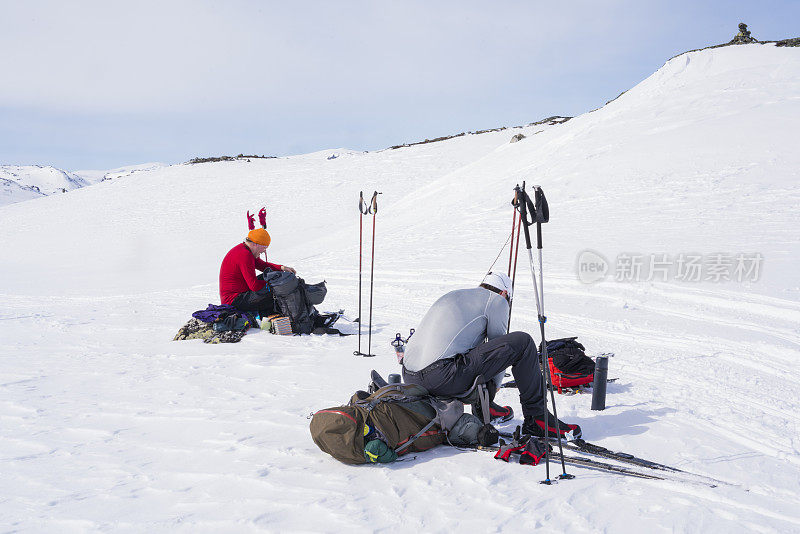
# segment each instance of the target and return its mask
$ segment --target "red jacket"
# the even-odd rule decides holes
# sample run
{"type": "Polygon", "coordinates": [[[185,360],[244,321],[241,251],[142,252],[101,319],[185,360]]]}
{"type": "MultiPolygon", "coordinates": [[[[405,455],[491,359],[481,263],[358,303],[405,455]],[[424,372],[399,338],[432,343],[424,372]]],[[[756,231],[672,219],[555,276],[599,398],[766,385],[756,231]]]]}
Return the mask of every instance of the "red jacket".
{"type": "Polygon", "coordinates": [[[240,243],[231,249],[224,258],[220,269],[219,282],[220,299],[222,304],[231,304],[237,295],[248,290],[257,291],[265,287],[265,282],[256,278],[256,269],[263,271],[281,271],[282,265],[265,262],[259,258],[255,258],[250,250],[244,243],[240,243]]]}

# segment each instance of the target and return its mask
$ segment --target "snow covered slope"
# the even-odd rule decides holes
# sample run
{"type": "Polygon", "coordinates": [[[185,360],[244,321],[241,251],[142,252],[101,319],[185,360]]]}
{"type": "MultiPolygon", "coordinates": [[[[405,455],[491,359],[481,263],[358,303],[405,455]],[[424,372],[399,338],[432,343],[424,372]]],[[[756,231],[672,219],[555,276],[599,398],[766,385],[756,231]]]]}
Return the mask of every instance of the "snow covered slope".
{"type": "Polygon", "coordinates": [[[1,165],[0,170],[0,206],[23,201],[55,193],[61,193],[88,185],[88,181],[78,175],[48,166],[21,166],[1,165]]]}
{"type": "Polygon", "coordinates": [[[157,170],[166,166],[161,163],[154,162],[122,167],[109,170],[82,170],[74,171],[74,174],[91,183],[97,183],[123,177],[129,176],[135,174],[157,170]]]}
{"type": "MultiPolygon", "coordinates": [[[[12,531],[323,531],[359,530],[500,531],[546,527],[577,532],[800,532],[800,458],[799,425],[800,287],[796,274],[800,163],[795,132],[800,115],[800,50],[752,45],[693,52],[677,57],[606,107],[562,124],[501,131],[374,153],[333,150],[286,158],[174,166],[0,209],[0,472],[0,524],[12,531]],[[551,204],[551,220],[543,232],[548,336],[578,335],[590,352],[613,351],[607,410],[593,413],[588,396],[559,397],[561,419],[581,424],[588,440],[729,481],[735,485],[705,488],[679,483],[625,479],[575,468],[576,479],[550,487],[539,485],[544,469],[495,462],[489,455],[442,447],[389,466],[346,467],[320,452],[311,441],[306,416],[312,411],[345,402],[353,391],[365,387],[370,369],[397,372],[389,342],[396,332],[412,327],[441,292],[477,284],[509,236],[511,188],[524,180],[542,185],[551,204]],[[218,301],[216,279],[221,258],[246,232],[244,213],[266,204],[272,241],[269,260],[294,266],[308,281],[328,280],[329,296],[322,308],[357,312],[358,191],[380,191],[377,225],[373,359],[354,358],[354,338],[281,337],[255,332],[234,346],[169,341],[191,312],[218,301]],[[724,280],[716,254],[762,258],[758,275],[724,280]],[[585,285],[575,272],[587,248],[606,260],[610,271],[605,280],[585,285]],[[702,280],[678,276],[678,258],[702,257],[702,280]],[[650,277],[649,260],[653,254],[670,269],[650,277]],[[627,257],[644,262],[638,278],[625,269],[627,257]],[[510,145],[511,135],[522,132],[528,137],[510,145]]],[[[526,256],[520,259],[512,328],[536,333],[536,313],[526,256]]],[[[498,399],[520,411],[514,391],[502,390],[498,399]]]]}

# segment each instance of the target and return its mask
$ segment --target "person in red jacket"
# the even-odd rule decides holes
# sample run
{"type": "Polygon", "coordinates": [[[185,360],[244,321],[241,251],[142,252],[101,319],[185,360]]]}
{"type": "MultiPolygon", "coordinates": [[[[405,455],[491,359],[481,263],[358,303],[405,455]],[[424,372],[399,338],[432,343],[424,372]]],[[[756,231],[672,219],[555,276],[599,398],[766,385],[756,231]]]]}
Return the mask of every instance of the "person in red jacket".
{"type": "Polygon", "coordinates": [[[256,269],[263,271],[286,271],[296,274],[293,268],[260,260],[259,256],[265,252],[271,241],[269,233],[265,229],[259,228],[249,232],[244,242],[237,245],[230,250],[223,259],[219,276],[219,287],[221,303],[234,306],[238,309],[246,311],[257,311],[265,314],[274,313],[274,300],[269,288],[264,281],[256,277],[256,269]]]}

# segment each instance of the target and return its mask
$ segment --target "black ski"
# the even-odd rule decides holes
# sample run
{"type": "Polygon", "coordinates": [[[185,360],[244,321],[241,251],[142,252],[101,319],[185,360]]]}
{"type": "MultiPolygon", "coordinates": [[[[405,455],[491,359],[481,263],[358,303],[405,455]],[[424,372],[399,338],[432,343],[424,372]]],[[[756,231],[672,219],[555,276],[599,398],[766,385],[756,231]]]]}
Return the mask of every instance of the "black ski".
{"type": "Polygon", "coordinates": [[[587,442],[582,439],[578,439],[567,443],[568,448],[579,450],[586,453],[604,457],[652,469],[681,473],[694,474],[671,466],[640,458],[628,453],[612,451],[604,447],[587,442]]]}
{"type": "MultiPolygon", "coordinates": [[[[689,476],[702,476],[683,472],[677,473],[673,475],[658,475],[634,470],[623,466],[619,466],[595,460],[588,458],[564,455],[563,457],[553,450],[549,454],[554,461],[560,461],[563,459],[564,463],[575,466],[619,475],[652,480],[661,480],[695,484],[708,487],[717,487],[720,482],[712,479],[704,480],[696,480],[692,478],[685,478],[684,475],[689,476]]],[[[478,450],[495,453],[499,450],[499,446],[479,446],[474,447],[478,450]]],[[[511,454],[517,455],[520,453],[516,452],[511,454]]],[[[723,485],[728,483],[721,482],[723,485]]],[[[701,477],[705,479],[708,477],[701,477]]]]}
{"type": "MultiPolygon", "coordinates": [[[[645,468],[661,471],[675,473],[698,478],[706,481],[710,484],[717,485],[723,484],[730,485],[730,483],[722,481],[703,475],[687,471],[674,467],[649,460],[637,457],[631,454],[623,452],[616,452],[601,446],[593,444],[580,439],[570,441],[562,440],[563,447],[574,451],[605,458],[645,468]]],[[[512,433],[500,432],[500,436],[509,439],[513,437],[512,433]]],[[[557,438],[548,438],[550,442],[555,442],[557,438]]]]}
{"type": "MultiPolygon", "coordinates": [[[[563,446],[569,449],[618,461],[652,469],[691,474],[693,474],[671,466],[640,458],[630,454],[622,452],[614,452],[604,447],[587,442],[582,439],[570,440],[572,441],[562,440],[563,446]]],[[[512,438],[512,433],[500,432],[500,436],[506,438],[512,438]]],[[[555,442],[557,438],[548,438],[551,442],[555,442]]]]}
{"type": "MultiPolygon", "coordinates": [[[[666,480],[666,478],[657,475],[639,472],[621,466],[617,466],[610,464],[586,458],[577,457],[564,455],[562,460],[567,464],[621,475],[647,479],[666,480]]],[[[475,447],[478,450],[495,453],[499,450],[499,446],[483,446],[479,445],[475,447]]],[[[551,451],[549,454],[551,459],[559,462],[562,458],[558,453],[551,451]]],[[[518,453],[513,454],[518,455],[518,453]]]]}

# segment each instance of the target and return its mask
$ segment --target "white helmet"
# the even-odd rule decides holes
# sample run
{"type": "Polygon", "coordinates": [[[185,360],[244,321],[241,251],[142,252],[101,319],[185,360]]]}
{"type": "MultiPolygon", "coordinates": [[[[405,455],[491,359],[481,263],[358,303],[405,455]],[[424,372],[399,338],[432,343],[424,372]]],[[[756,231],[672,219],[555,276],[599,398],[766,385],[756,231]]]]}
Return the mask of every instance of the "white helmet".
{"type": "Polygon", "coordinates": [[[499,272],[489,272],[483,279],[482,283],[493,287],[501,291],[507,291],[510,299],[513,292],[511,279],[505,273],[499,272]]]}

